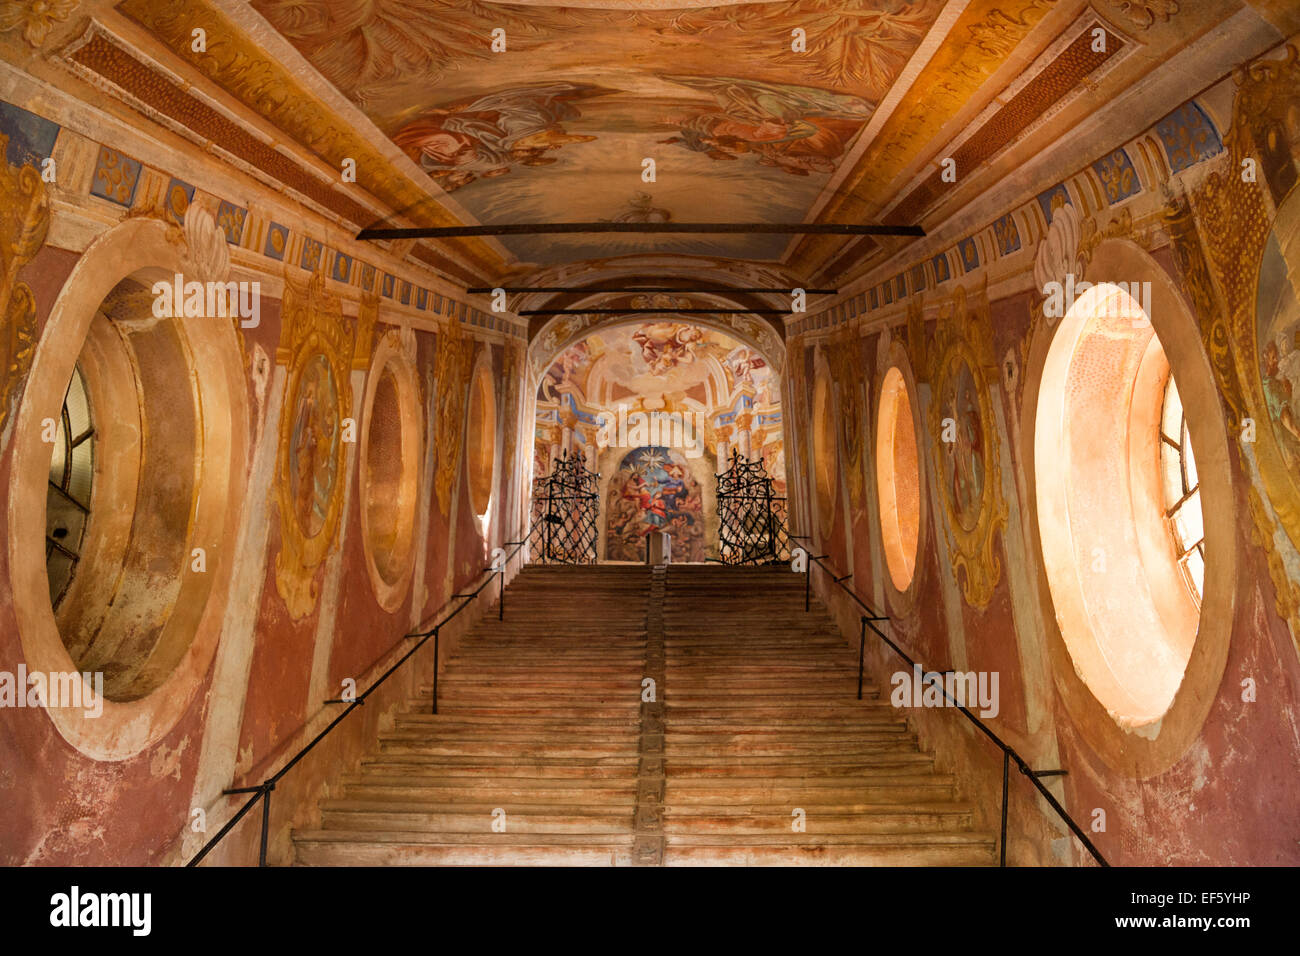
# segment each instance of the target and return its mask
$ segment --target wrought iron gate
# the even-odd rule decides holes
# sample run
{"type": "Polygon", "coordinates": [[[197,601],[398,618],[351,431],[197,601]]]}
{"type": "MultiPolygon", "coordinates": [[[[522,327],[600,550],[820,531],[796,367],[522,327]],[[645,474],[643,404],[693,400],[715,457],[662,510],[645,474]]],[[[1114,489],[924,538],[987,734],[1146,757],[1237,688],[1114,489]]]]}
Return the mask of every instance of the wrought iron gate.
{"type": "Polygon", "coordinates": [[[581,458],[564,453],[555,463],[551,474],[541,481],[534,493],[531,505],[531,523],[529,537],[531,562],[545,564],[568,564],[595,563],[597,558],[599,499],[597,488],[598,473],[587,470],[581,458]]]}
{"type": "Polygon", "coordinates": [[[790,544],[787,520],[787,499],[773,494],[773,481],[766,473],[762,459],[748,460],[733,451],[728,470],[717,476],[717,501],[719,517],[719,549],[722,562],[728,564],[760,564],[789,560],[790,544]]]}

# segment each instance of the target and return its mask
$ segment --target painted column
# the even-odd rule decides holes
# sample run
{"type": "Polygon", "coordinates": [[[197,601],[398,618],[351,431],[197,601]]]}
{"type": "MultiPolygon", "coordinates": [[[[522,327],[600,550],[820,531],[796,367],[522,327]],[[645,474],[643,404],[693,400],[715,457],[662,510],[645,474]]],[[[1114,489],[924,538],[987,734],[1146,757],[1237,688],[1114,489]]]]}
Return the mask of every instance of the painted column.
{"type": "Polygon", "coordinates": [[[737,415],[736,422],[738,431],[737,442],[739,453],[746,458],[752,458],[752,436],[749,425],[752,421],[752,414],[746,411],[737,415]]]}
{"type": "Polygon", "coordinates": [[[577,422],[576,416],[571,409],[566,409],[562,420],[563,424],[561,436],[560,451],[566,454],[572,454],[574,448],[573,435],[575,426],[577,422]]]}

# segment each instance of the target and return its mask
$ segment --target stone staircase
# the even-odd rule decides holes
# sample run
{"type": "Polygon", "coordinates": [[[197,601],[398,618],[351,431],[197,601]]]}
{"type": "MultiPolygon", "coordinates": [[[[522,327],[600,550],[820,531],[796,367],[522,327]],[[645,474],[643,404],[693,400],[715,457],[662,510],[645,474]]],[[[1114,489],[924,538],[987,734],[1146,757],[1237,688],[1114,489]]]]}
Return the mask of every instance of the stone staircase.
{"type": "Polygon", "coordinates": [[[856,656],[821,608],[804,613],[802,579],[788,571],[681,565],[657,571],[635,566],[528,567],[510,585],[504,624],[491,615],[466,636],[440,676],[438,715],[431,715],[428,687],[321,809],[321,828],[293,833],[297,863],[305,865],[457,865],[990,864],[996,861],[994,838],[973,831],[972,808],[957,801],[954,780],[936,772],[899,713],[870,688],[856,701],[856,656]],[[642,680],[654,674],[653,701],[642,680]]]}
{"type": "Polygon", "coordinates": [[[666,864],[985,865],[996,863],[994,838],[973,831],[973,808],[956,800],[954,778],[934,771],[932,755],[920,751],[903,715],[868,684],[857,701],[857,656],[822,607],[803,612],[803,578],[785,569],[703,566],[670,567],[665,602],[666,787],[664,821],[666,864]]]}

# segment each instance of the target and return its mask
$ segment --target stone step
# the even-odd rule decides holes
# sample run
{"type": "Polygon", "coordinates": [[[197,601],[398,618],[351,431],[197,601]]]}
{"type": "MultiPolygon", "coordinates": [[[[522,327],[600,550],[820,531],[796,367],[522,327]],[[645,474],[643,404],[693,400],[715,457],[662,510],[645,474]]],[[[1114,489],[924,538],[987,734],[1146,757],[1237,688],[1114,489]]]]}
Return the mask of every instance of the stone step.
{"type": "Polygon", "coordinates": [[[471,833],[495,834],[493,826],[505,826],[506,833],[587,834],[629,834],[633,826],[633,813],[630,807],[598,804],[574,806],[557,805],[545,808],[523,807],[497,807],[489,801],[472,807],[464,804],[390,804],[381,810],[368,803],[351,800],[331,800],[322,805],[324,830],[471,833]],[[499,809],[504,810],[504,818],[493,813],[499,809]]]}
{"type": "Polygon", "coordinates": [[[638,757],[566,758],[502,758],[429,756],[416,754],[391,754],[381,757],[366,757],[361,762],[362,772],[383,774],[424,773],[442,778],[457,776],[472,777],[515,777],[530,780],[566,778],[579,779],[628,779],[636,776],[638,757]]]}
{"type": "MultiPolygon", "coordinates": [[[[822,806],[802,818],[808,834],[835,834],[956,833],[970,828],[974,811],[958,804],[913,804],[903,808],[887,805],[868,805],[837,807],[822,806]]],[[[750,810],[728,813],[725,808],[702,811],[673,808],[665,811],[664,830],[666,835],[702,837],[709,834],[744,835],[795,835],[792,830],[794,819],[790,809],[773,807],[770,811],[757,812],[750,810]]]]}
{"type": "Polygon", "coordinates": [[[294,832],[295,862],[308,865],[632,865],[635,825],[651,840],[636,844],[639,862],[655,861],[655,837],[666,865],[991,865],[996,842],[975,830],[976,809],[960,800],[954,778],[935,770],[935,755],[922,752],[906,717],[868,683],[857,700],[857,654],[822,608],[803,612],[803,580],[785,570],[671,566],[667,571],[605,567],[529,568],[509,586],[506,620],[484,619],[467,634],[439,675],[439,714],[432,714],[431,685],[422,687],[320,808],[320,827],[294,832]],[[657,704],[643,707],[641,680],[657,677],[657,704]],[[505,811],[505,832],[494,832],[493,810],[505,811]],[[791,828],[795,808],[803,810],[801,833],[791,828]]]}
{"type": "Polygon", "coordinates": [[[525,722],[496,732],[484,727],[471,730],[453,729],[433,729],[428,727],[399,725],[393,730],[382,733],[379,739],[384,742],[426,742],[439,745],[457,741],[465,743],[468,751],[484,742],[572,745],[576,743],[587,744],[620,744],[630,741],[635,744],[640,736],[634,729],[605,728],[601,731],[581,730],[534,730],[525,722]]]}
{"type": "Polygon", "coordinates": [[[543,740],[523,741],[489,741],[450,743],[439,743],[435,741],[393,740],[380,738],[380,751],[386,753],[417,753],[435,755],[466,755],[514,757],[542,756],[553,757],[578,756],[613,756],[637,752],[638,741],[635,737],[623,742],[595,743],[556,743],[543,740]]]}
{"type": "MultiPolygon", "coordinates": [[[[540,712],[535,705],[513,701],[501,701],[489,704],[479,703],[461,703],[443,700],[440,695],[438,716],[469,717],[495,717],[505,725],[510,721],[524,719],[540,712]]],[[[629,702],[617,703],[566,703],[563,707],[558,704],[544,709],[546,716],[564,719],[587,719],[603,717],[622,718],[639,713],[639,697],[629,702]]],[[[418,701],[420,711],[428,713],[430,708],[430,700],[418,701]]]]}
{"type": "Polygon", "coordinates": [[[303,865],[386,866],[607,866],[630,865],[632,837],[606,834],[560,834],[543,836],[527,834],[437,834],[328,830],[312,830],[294,833],[296,862],[303,865]]]}
{"type": "Polygon", "coordinates": [[[937,841],[914,842],[911,835],[888,834],[879,836],[879,843],[860,842],[866,837],[857,837],[853,843],[833,843],[825,836],[802,842],[756,844],[757,837],[748,835],[735,838],[737,843],[726,845],[681,845],[670,836],[665,849],[664,866],[793,866],[812,865],[835,866],[989,866],[997,862],[992,840],[970,843],[956,841],[961,834],[945,834],[950,842],[937,841]]]}
{"type": "MultiPolygon", "coordinates": [[[[756,723],[769,724],[776,721],[792,717],[833,718],[843,714],[851,714],[863,708],[855,701],[856,707],[848,707],[840,702],[821,700],[814,698],[786,701],[778,701],[764,698],[735,702],[687,696],[665,700],[670,715],[689,716],[693,713],[703,713],[735,719],[751,719],[756,723]]],[[[897,709],[889,708],[892,712],[897,713],[897,709]]]]}
{"type": "Polygon", "coordinates": [[[739,807],[760,804],[779,804],[790,808],[849,802],[875,803],[884,802],[905,804],[916,801],[941,801],[954,799],[953,785],[938,775],[899,774],[854,778],[837,777],[769,778],[750,778],[731,776],[721,780],[706,778],[672,778],[667,781],[665,806],[697,806],[714,804],[739,807]]]}
{"type": "MultiPolygon", "coordinates": [[[[608,717],[594,718],[552,718],[539,715],[521,719],[510,727],[526,728],[539,733],[558,732],[595,732],[602,733],[622,730],[636,733],[639,726],[639,717],[636,711],[629,711],[629,715],[622,719],[608,717]]],[[[503,725],[498,717],[455,716],[445,712],[437,714],[408,712],[395,715],[395,726],[426,727],[432,731],[471,732],[499,728],[503,725]]]]}
{"type": "Polygon", "coordinates": [[[824,742],[804,738],[782,741],[751,740],[747,739],[729,743],[710,741],[700,743],[666,739],[664,743],[665,756],[692,756],[733,755],[758,759],[768,757],[795,756],[803,757],[820,756],[837,756],[886,752],[912,752],[916,750],[916,743],[910,734],[898,734],[882,740],[856,740],[851,743],[824,742]]]}
{"type": "Polygon", "coordinates": [[[491,802],[494,807],[511,803],[526,804],[530,806],[553,805],[571,805],[588,801],[631,807],[635,803],[636,785],[633,778],[620,782],[606,780],[584,781],[594,785],[586,787],[578,786],[581,781],[561,780],[527,781],[509,778],[487,778],[472,780],[450,777],[441,779],[420,777],[409,781],[377,774],[366,776],[366,782],[348,786],[345,793],[346,799],[370,802],[377,806],[397,802],[457,803],[469,800],[491,802]]]}
{"type": "Polygon", "coordinates": [[[688,755],[672,752],[664,756],[668,772],[675,778],[734,776],[795,777],[847,777],[871,774],[904,774],[924,771],[933,766],[933,756],[919,752],[882,751],[864,754],[763,757],[748,756],[688,755]]]}

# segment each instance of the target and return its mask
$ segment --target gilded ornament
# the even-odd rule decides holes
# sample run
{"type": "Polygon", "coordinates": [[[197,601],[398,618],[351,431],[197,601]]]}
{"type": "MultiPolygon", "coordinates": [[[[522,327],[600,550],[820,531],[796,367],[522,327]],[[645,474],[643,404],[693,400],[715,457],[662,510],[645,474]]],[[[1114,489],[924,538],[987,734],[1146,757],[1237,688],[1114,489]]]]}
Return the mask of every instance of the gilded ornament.
{"type": "Polygon", "coordinates": [[[995,548],[995,536],[1006,524],[1009,509],[1002,495],[998,435],[990,388],[996,362],[986,288],[969,299],[960,285],[941,313],[926,376],[932,387],[929,422],[939,493],[948,519],[945,523],[950,558],[967,603],[976,608],[986,607],[1001,576],[1001,563],[995,548]]]}
{"type": "MultiPolygon", "coordinates": [[[[3,331],[0,335],[0,436],[7,430],[12,403],[31,368],[37,335],[35,300],[31,287],[18,279],[19,270],[37,253],[44,241],[50,225],[50,205],[45,186],[37,169],[31,165],[16,166],[6,161],[0,169],[0,257],[2,264],[0,275],[0,313],[4,318],[3,331]]],[[[0,156],[5,155],[9,138],[0,132],[0,156]]]]}
{"type": "Polygon", "coordinates": [[[1292,621],[1292,634],[1300,651],[1300,632],[1294,625],[1300,586],[1277,554],[1270,509],[1293,549],[1300,549],[1300,329],[1294,318],[1300,286],[1300,190],[1297,186],[1300,151],[1300,59],[1296,47],[1288,45],[1284,60],[1264,59],[1235,72],[1237,86],[1231,127],[1224,139],[1227,155],[1186,201],[1172,199],[1166,212],[1176,261],[1196,307],[1207,352],[1238,435],[1244,439],[1248,419],[1253,439],[1250,470],[1254,540],[1267,552],[1279,616],[1292,621]],[[1267,497],[1269,509],[1257,502],[1256,482],[1267,497]],[[1253,163],[1255,176],[1244,175],[1253,163]]]}
{"type": "Polygon", "coordinates": [[[357,330],[344,319],[339,298],[327,290],[323,273],[315,273],[305,285],[293,279],[286,270],[282,307],[282,328],[277,360],[288,366],[288,379],[280,425],[276,478],[280,523],[281,549],[276,559],[276,588],[295,621],[310,614],[318,600],[317,570],[335,546],[343,506],[346,453],[343,429],[352,407],[351,371],[358,341],[357,330]]]}
{"type": "Polygon", "coordinates": [[[435,375],[438,391],[436,414],[439,440],[438,459],[435,475],[435,486],[439,500],[449,512],[452,488],[464,441],[464,417],[474,350],[474,340],[465,334],[457,320],[452,318],[438,334],[435,358],[435,375]]]}
{"type": "Polygon", "coordinates": [[[79,0],[7,0],[0,7],[0,33],[7,33],[21,28],[26,42],[37,49],[43,45],[52,27],[57,23],[66,21],[78,5],[79,0]]]}
{"type": "Polygon", "coordinates": [[[834,381],[838,387],[840,441],[845,457],[851,502],[855,512],[864,505],[864,485],[862,455],[864,431],[865,399],[861,359],[857,345],[857,333],[850,326],[838,331],[828,339],[826,352],[834,381]]]}

